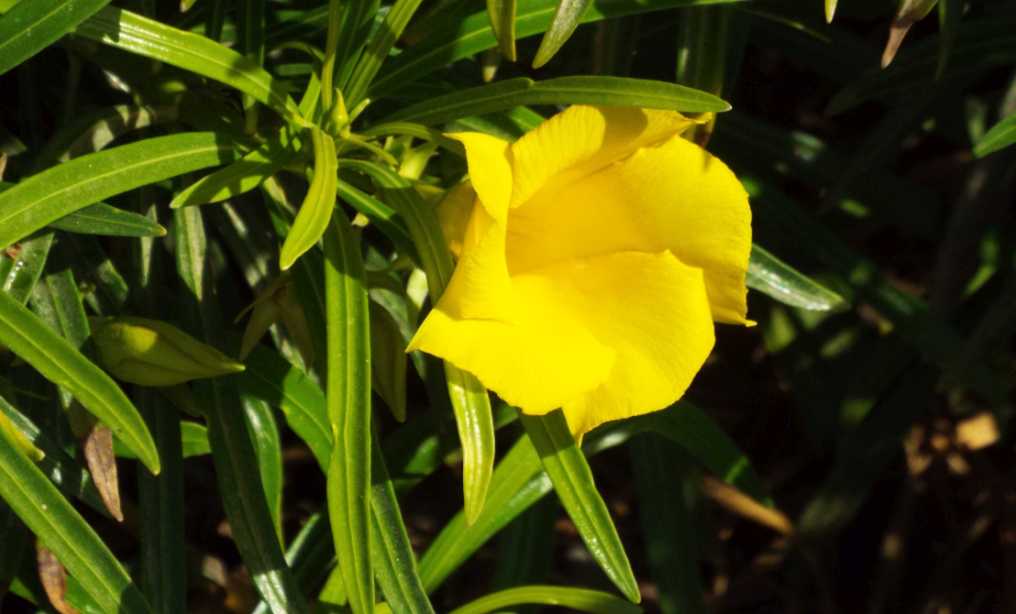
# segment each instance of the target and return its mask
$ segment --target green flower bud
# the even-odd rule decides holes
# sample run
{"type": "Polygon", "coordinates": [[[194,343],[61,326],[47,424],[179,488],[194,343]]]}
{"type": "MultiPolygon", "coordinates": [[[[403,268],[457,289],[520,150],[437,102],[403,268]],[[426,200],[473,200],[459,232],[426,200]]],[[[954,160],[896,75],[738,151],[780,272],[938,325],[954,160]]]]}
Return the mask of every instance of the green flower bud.
{"type": "Polygon", "coordinates": [[[93,339],[101,365],[115,377],[123,381],[145,386],[171,386],[195,379],[215,377],[244,371],[244,366],[226,356],[214,348],[199,341],[173,326],[161,321],[133,317],[99,318],[92,323],[93,339]]]}

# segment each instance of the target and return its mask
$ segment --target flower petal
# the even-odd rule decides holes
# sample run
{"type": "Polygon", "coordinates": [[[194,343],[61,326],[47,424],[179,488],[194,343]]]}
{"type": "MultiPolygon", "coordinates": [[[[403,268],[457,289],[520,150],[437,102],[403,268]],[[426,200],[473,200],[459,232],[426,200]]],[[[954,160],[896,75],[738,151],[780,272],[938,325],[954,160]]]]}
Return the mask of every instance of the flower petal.
{"type": "Polygon", "coordinates": [[[629,155],[641,147],[657,143],[679,134],[695,122],[677,112],[626,107],[573,106],[544,122],[534,130],[526,134],[511,146],[511,153],[514,181],[511,198],[511,207],[520,206],[542,189],[554,190],[629,155]]]}
{"type": "Polygon", "coordinates": [[[484,386],[496,392],[507,402],[532,414],[544,414],[597,387],[604,381],[614,361],[613,352],[595,339],[586,329],[570,319],[567,314],[551,313],[554,308],[560,311],[557,303],[547,297],[535,297],[538,289],[534,289],[516,304],[523,306],[512,322],[456,318],[439,306],[428,315],[410,344],[409,351],[418,349],[442,358],[477,376],[484,386]]]}
{"type": "Polygon", "coordinates": [[[501,223],[505,223],[512,192],[512,169],[510,159],[510,144],[495,137],[480,133],[464,132],[447,135],[462,143],[465,147],[470,180],[481,202],[491,216],[501,223]]]}
{"type": "Polygon", "coordinates": [[[625,251],[656,252],[670,249],[683,263],[703,269],[714,320],[729,323],[747,323],[745,277],[751,245],[751,215],[746,192],[726,165],[695,144],[676,137],[656,146],[641,149],[623,161],[598,171],[552,194],[542,192],[525,206],[512,210],[508,228],[508,265],[513,274],[568,260],[625,251]]]}
{"type": "Polygon", "coordinates": [[[466,181],[457,185],[450,189],[438,205],[437,212],[442,232],[449,249],[456,258],[460,257],[464,238],[469,221],[472,215],[472,211],[477,199],[475,191],[470,182],[466,181]]]}
{"type": "Polygon", "coordinates": [[[655,254],[627,252],[562,264],[537,273],[566,297],[573,317],[594,334],[599,341],[616,352],[613,368],[600,386],[564,404],[563,409],[570,427],[578,436],[605,422],[663,409],[682,396],[705,361],[714,344],[714,329],[701,270],[684,264],[668,251],[655,254]]]}
{"type": "Polygon", "coordinates": [[[514,318],[515,302],[506,262],[505,246],[506,230],[504,225],[493,218],[484,206],[473,206],[465,231],[461,238],[461,249],[458,262],[447,287],[438,302],[438,308],[456,319],[483,319],[508,321],[514,318]]]}

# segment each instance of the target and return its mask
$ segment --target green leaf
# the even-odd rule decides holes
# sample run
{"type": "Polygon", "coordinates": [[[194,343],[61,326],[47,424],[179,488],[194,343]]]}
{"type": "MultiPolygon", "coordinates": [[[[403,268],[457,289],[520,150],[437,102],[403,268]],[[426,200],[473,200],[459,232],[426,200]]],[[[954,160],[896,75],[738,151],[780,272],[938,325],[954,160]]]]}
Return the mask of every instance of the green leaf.
{"type": "Polygon", "coordinates": [[[72,30],[77,25],[104,7],[110,0],[33,0],[17,4],[0,18],[0,76],[47,47],[72,30]]]}
{"type": "Polygon", "coordinates": [[[846,303],[841,296],[801,273],[760,246],[753,243],[746,280],[747,287],[761,292],[784,304],[809,310],[824,311],[845,307],[846,303]]]}
{"type": "Polygon", "coordinates": [[[300,369],[269,349],[259,346],[248,357],[245,363],[247,369],[235,379],[242,394],[249,394],[265,400],[282,411],[290,428],[307,444],[318,463],[323,469],[327,469],[332,447],[332,436],[325,405],[325,396],[319,387],[300,369]]]}
{"type": "Polygon", "coordinates": [[[124,569],[91,527],[49,481],[43,473],[0,432],[0,495],[20,518],[59,559],[65,567],[82,585],[91,598],[107,613],[114,614],[125,611],[142,613],[151,612],[151,608],[124,569]]]}
{"type": "Polygon", "coordinates": [[[41,450],[46,456],[35,464],[65,496],[76,498],[103,515],[110,516],[88,472],[51,437],[42,432],[39,427],[26,416],[8,403],[4,398],[0,396],[0,410],[21,433],[30,440],[32,444],[41,450]]]}
{"type": "Polygon", "coordinates": [[[996,17],[965,21],[957,27],[948,65],[936,82],[935,78],[939,55],[936,51],[943,35],[931,36],[902,51],[889,68],[884,70],[875,67],[857,76],[831,99],[826,111],[830,114],[841,113],[873,98],[912,106],[916,90],[933,86],[945,87],[949,80],[988,71],[997,66],[1010,65],[1016,58],[1016,37],[1010,35],[1016,26],[1016,20],[1011,16],[1001,15],[996,17]]]}
{"type": "Polygon", "coordinates": [[[607,593],[593,590],[558,586],[534,585],[514,588],[487,595],[454,610],[449,614],[485,614],[524,604],[538,604],[565,608],[576,611],[597,614],[639,614],[643,609],[607,593]]]}
{"type": "Polygon", "coordinates": [[[80,157],[27,178],[0,194],[0,246],[8,246],[66,215],[110,197],[144,185],[203,168],[231,161],[236,147],[213,132],[198,132],[153,138],[80,157]]]}
{"type": "Polygon", "coordinates": [[[1009,146],[1016,142],[1016,112],[1000,121],[987,131],[974,147],[974,154],[980,158],[1009,146]]]}
{"type": "Polygon", "coordinates": [[[940,77],[945,71],[951,55],[964,4],[963,0],[939,0],[938,5],[938,13],[941,38],[936,76],[940,77]]]}
{"type": "Polygon", "coordinates": [[[635,482],[637,488],[643,540],[650,568],[659,593],[658,600],[661,611],[665,614],[693,614],[706,612],[703,596],[702,581],[698,568],[698,547],[701,531],[696,524],[690,504],[694,499],[701,477],[685,455],[671,444],[653,433],[634,437],[629,445],[635,482]]]}
{"type": "Polygon", "coordinates": [[[255,450],[264,493],[279,541],[283,544],[282,519],[283,470],[282,450],[279,432],[271,407],[262,399],[241,395],[240,397],[255,450]]]}
{"type": "Polygon", "coordinates": [[[487,0],[487,11],[493,31],[502,55],[510,61],[516,61],[516,49],[515,45],[516,29],[515,24],[517,8],[517,0],[487,0]]]}
{"type": "Polygon", "coordinates": [[[591,0],[559,0],[554,16],[549,28],[544,34],[533,62],[533,68],[539,68],[546,64],[557,52],[571,36],[574,31],[581,22],[583,15],[591,4],[591,0]]]}
{"type": "Polygon", "coordinates": [[[335,207],[337,188],[337,164],[335,144],[330,136],[318,128],[311,128],[314,153],[314,171],[312,181],[298,213],[281,248],[279,265],[282,270],[288,270],[303,253],[315,246],[325,233],[335,207]]]}
{"type": "Polygon", "coordinates": [[[5,293],[0,293],[0,343],[30,364],[52,382],[67,389],[91,413],[108,426],[125,445],[137,454],[144,464],[154,473],[158,473],[160,465],[157,450],[150,434],[137,410],[112,379],[86,358],[75,348],[20,304],[5,293]]]}
{"type": "Polygon", "coordinates": [[[269,143],[246,154],[239,160],[196,181],[186,188],[176,194],[170,204],[171,208],[217,203],[257,188],[268,178],[291,162],[299,150],[300,141],[293,139],[294,149],[287,148],[288,143],[269,143]]]}
{"type": "Polygon", "coordinates": [[[406,418],[406,384],[407,358],[405,350],[409,340],[403,336],[397,323],[389,312],[372,300],[370,306],[370,327],[372,382],[374,390],[383,400],[397,421],[404,422],[406,418]]]}
{"type": "MultiPolygon", "coordinates": [[[[422,588],[409,540],[402,522],[392,483],[379,453],[375,449],[372,453],[371,518],[370,529],[371,533],[372,563],[384,593],[390,603],[400,605],[395,611],[428,611],[426,595],[422,588]]],[[[321,468],[327,472],[331,452],[332,438],[325,413],[325,395],[317,385],[300,370],[269,350],[259,349],[253,352],[247,362],[248,370],[238,378],[241,390],[257,390],[282,408],[291,427],[310,447],[321,468]]],[[[315,547],[315,560],[324,557],[315,547]]],[[[309,568],[306,573],[318,573],[309,568]]]]}
{"type": "Polygon", "coordinates": [[[261,68],[259,63],[205,37],[174,28],[123,9],[107,7],[79,25],[75,34],[139,55],[163,62],[214,80],[234,88],[273,109],[286,119],[300,125],[306,125],[295,102],[290,98],[282,83],[261,68]]]}
{"type": "Polygon", "coordinates": [[[641,599],[637,582],[606,505],[598,492],[585,457],[572,436],[562,412],[558,410],[544,416],[530,416],[520,413],[520,419],[561,501],[594,559],[621,592],[633,603],[638,603],[641,599]]]}
{"type": "MultiPolygon", "coordinates": [[[[305,599],[288,567],[275,529],[260,472],[251,470],[259,464],[248,417],[238,406],[238,394],[233,378],[223,377],[200,381],[192,385],[199,407],[207,417],[208,435],[220,493],[234,541],[258,591],[275,614],[300,614],[310,612],[305,599]]],[[[216,303],[217,294],[211,291],[211,275],[205,231],[200,207],[174,210],[174,236],[177,273],[188,301],[182,315],[191,328],[211,341],[221,336],[222,324],[218,318],[220,312],[216,303]]]]}
{"type": "MultiPolygon", "coordinates": [[[[183,461],[185,454],[182,443],[181,424],[178,413],[155,391],[138,387],[136,391],[139,408],[145,417],[160,451],[164,468],[159,476],[147,476],[142,473],[138,477],[138,495],[140,523],[140,542],[141,586],[156,611],[162,613],[186,611],[187,571],[184,524],[184,490],[183,461]]],[[[206,451],[208,447],[207,433],[203,430],[206,451]]],[[[193,426],[199,426],[192,422],[187,422],[193,426]]]]}
{"type": "Polygon", "coordinates": [[[373,483],[371,489],[371,515],[372,527],[371,536],[372,558],[376,575],[387,603],[392,612],[411,614],[433,614],[434,610],[428,598],[417,570],[416,559],[402,517],[391,479],[388,474],[380,448],[375,437],[372,441],[372,459],[373,483]]]}
{"type": "Polygon", "coordinates": [[[398,251],[411,257],[417,258],[412,241],[404,224],[393,209],[384,203],[358,189],[345,181],[339,181],[338,186],[338,194],[340,198],[359,212],[368,217],[393,243],[398,251]]]}
{"type": "Polygon", "coordinates": [[[71,120],[56,133],[34,159],[35,165],[39,168],[57,161],[64,162],[70,159],[101,150],[118,137],[129,132],[176,121],[179,117],[180,104],[168,104],[166,105],[117,105],[81,115],[71,120]]]}
{"type": "Polygon", "coordinates": [[[47,261],[53,241],[53,233],[41,234],[19,244],[13,257],[0,256],[0,291],[5,293],[20,304],[26,303],[41,275],[47,261]]]}
{"type": "Polygon", "coordinates": [[[269,504],[259,472],[250,470],[259,464],[248,421],[236,405],[236,390],[225,381],[211,380],[201,385],[207,390],[208,433],[220,491],[235,542],[259,592],[275,614],[281,614],[309,612],[305,599],[285,561],[272,518],[269,504]]]}
{"type": "Polygon", "coordinates": [[[768,495],[752,466],[751,462],[732,439],[704,412],[686,401],[682,401],[665,410],[643,415],[630,420],[633,427],[658,433],[682,447],[699,463],[718,477],[754,498],[767,503],[771,502],[768,495]]]}
{"type": "Polygon", "coordinates": [[[327,369],[327,403],[329,419],[335,438],[328,473],[327,488],[329,517],[346,593],[355,614],[373,613],[375,592],[370,545],[371,435],[370,358],[368,297],[358,242],[353,236],[343,215],[336,215],[325,234],[325,273],[328,364],[327,369]]]}
{"type": "MultiPolygon", "coordinates": [[[[493,468],[495,445],[492,413],[487,391],[473,375],[445,361],[445,377],[463,451],[463,489],[467,521],[471,522],[478,517],[483,507],[493,468]]],[[[409,181],[385,167],[362,161],[350,160],[344,165],[370,176],[382,189],[383,198],[405,221],[423,269],[426,274],[431,300],[436,303],[451,277],[452,262],[434,209],[424,203],[409,181]]]]}
{"type": "MultiPolygon", "coordinates": [[[[552,484],[542,469],[540,459],[528,437],[521,437],[499,463],[492,478],[486,506],[474,523],[466,523],[464,514],[460,512],[448,522],[420,559],[420,575],[427,590],[432,591],[490,538],[520,514],[552,490],[552,484]]],[[[590,455],[623,443],[632,432],[623,422],[595,430],[587,436],[583,448],[586,454],[590,455]]]]}
{"type": "MultiPolygon", "coordinates": [[[[439,68],[497,45],[488,12],[484,10],[470,15],[461,20],[446,21],[439,18],[435,28],[425,31],[425,42],[407,50],[387,66],[383,74],[372,83],[369,92],[371,98],[377,98],[424,77],[439,68]]],[[[581,22],[588,23],[604,19],[684,7],[735,2],[742,0],[661,0],[648,3],[638,0],[599,0],[582,15],[581,22]]],[[[557,0],[518,0],[516,23],[516,39],[546,32],[556,11],[557,0]]]]}
{"type": "Polygon", "coordinates": [[[386,16],[384,22],[367,45],[343,90],[346,97],[346,102],[349,108],[355,108],[367,94],[369,88],[380,68],[404,30],[410,19],[416,11],[422,0],[396,0],[386,16]]]}
{"type": "Polygon", "coordinates": [[[139,237],[159,237],[167,235],[166,229],[146,216],[123,210],[104,203],[98,203],[72,213],[49,224],[50,228],[81,234],[88,234],[108,236],[139,237]]]}
{"type": "Polygon", "coordinates": [[[528,78],[517,78],[458,91],[409,106],[387,117],[386,121],[412,121],[427,125],[437,124],[468,116],[488,114],[524,105],[549,104],[590,104],[610,106],[633,106],[674,110],[685,112],[722,112],[730,109],[730,105],[718,97],[699,90],[660,81],[615,77],[576,76],[552,79],[536,82],[528,78]]]}
{"type": "MultiPolygon", "coordinates": [[[[364,52],[364,48],[371,31],[372,27],[381,14],[379,10],[380,4],[379,0],[357,0],[349,2],[340,2],[339,7],[341,24],[337,33],[338,39],[335,56],[335,66],[339,72],[335,83],[341,90],[345,91],[358,61],[364,52]]],[[[302,14],[310,14],[314,11],[303,11],[302,14]]]]}

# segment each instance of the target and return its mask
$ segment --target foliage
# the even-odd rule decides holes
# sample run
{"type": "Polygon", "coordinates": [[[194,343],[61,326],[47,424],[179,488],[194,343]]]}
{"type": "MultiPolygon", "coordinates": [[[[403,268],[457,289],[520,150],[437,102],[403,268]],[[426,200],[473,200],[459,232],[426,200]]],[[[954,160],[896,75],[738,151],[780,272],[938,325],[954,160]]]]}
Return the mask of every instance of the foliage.
{"type": "Polygon", "coordinates": [[[156,612],[486,612],[554,605],[592,613],[738,611],[997,611],[1013,597],[998,579],[1012,573],[1012,437],[1016,272],[1012,210],[1016,147],[1016,9],[1004,0],[881,3],[873,0],[489,0],[485,5],[454,0],[192,0],[0,0],[0,312],[0,599],[5,611],[156,612]],[[454,265],[434,204],[467,173],[464,147],[446,133],[468,131],[513,140],[572,103],[681,111],[696,121],[687,136],[727,162],[751,197],[754,240],[748,274],[750,329],[719,328],[714,354],[683,400],[662,411],[602,425],[576,441],[560,413],[521,417],[465,370],[404,348],[450,281],[454,265]]]}

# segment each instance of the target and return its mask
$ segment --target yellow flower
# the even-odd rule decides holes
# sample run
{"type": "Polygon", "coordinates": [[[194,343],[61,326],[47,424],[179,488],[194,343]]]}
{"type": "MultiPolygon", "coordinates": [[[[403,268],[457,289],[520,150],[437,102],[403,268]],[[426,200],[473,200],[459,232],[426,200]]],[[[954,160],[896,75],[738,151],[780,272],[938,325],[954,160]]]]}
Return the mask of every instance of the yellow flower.
{"type": "Polygon", "coordinates": [[[562,407],[572,432],[582,434],[605,422],[662,409],[681,397],[714,346],[713,321],[747,325],[745,276],[751,244],[750,211],[745,190],[725,164],[679,135],[695,122],[677,113],[642,109],[574,106],[552,118],[513,144],[478,132],[453,134],[466,148],[470,181],[452,190],[440,207],[442,226],[459,261],[447,289],[409,344],[475,374],[486,386],[527,414],[543,414],[562,407]]]}

